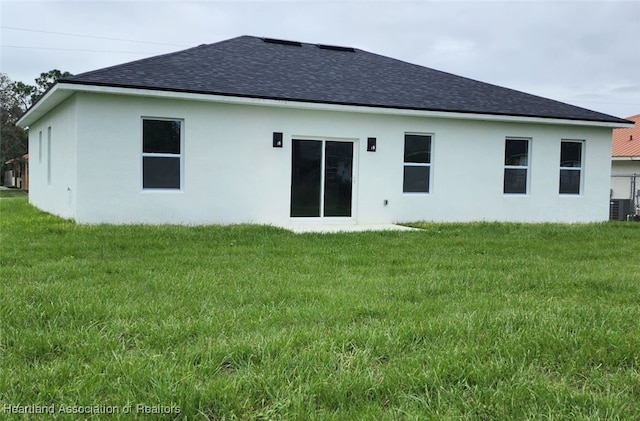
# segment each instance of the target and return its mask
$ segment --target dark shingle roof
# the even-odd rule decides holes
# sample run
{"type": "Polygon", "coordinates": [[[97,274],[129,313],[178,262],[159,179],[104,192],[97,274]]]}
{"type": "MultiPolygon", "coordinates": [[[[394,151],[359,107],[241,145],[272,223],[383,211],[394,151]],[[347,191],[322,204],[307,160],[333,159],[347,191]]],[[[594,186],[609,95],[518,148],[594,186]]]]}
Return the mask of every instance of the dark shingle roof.
{"type": "Polygon", "coordinates": [[[622,123],[626,120],[563,103],[416,65],[356,49],[292,42],[285,42],[248,36],[228,40],[85,73],[63,79],[59,82],[222,95],[321,103],[405,109],[521,116],[622,123]]]}

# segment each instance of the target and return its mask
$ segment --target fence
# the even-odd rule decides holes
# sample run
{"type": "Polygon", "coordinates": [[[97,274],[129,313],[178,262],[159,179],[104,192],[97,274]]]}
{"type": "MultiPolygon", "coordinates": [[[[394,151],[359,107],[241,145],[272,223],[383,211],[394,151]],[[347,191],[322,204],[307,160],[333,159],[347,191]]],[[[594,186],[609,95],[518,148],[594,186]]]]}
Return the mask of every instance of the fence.
{"type": "Polygon", "coordinates": [[[612,175],[610,207],[610,220],[636,220],[640,219],[640,174],[632,173],[634,174],[612,175]]]}

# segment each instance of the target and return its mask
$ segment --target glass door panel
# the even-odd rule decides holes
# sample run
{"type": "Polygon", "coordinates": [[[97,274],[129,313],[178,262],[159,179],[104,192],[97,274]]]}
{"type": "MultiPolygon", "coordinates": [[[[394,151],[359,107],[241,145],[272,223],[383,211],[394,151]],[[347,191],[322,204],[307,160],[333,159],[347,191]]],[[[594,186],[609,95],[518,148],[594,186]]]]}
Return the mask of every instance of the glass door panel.
{"type": "Polygon", "coordinates": [[[326,141],[325,146],[324,187],[324,216],[343,217],[350,217],[352,209],[352,182],[353,142],[344,142],[326,141]]]}
{"type": "Polygon", "coordinates": [[[322,141],[302,140],[294,140],[292,143],[292,170],[291,193],[291,217],[320,217],[322,161],[322,141]]]}

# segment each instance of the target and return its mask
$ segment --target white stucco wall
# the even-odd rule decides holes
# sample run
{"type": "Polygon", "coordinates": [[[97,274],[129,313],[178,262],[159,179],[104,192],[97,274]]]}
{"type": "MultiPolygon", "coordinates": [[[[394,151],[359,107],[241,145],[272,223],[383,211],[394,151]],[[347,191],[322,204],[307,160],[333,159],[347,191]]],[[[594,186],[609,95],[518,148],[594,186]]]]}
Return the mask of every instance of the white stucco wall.
{"type": "Polygon", "coordinates": [[[76,101],[71,97],[45,116],[29,127],[29,200],[32,205],[51,213],[66,218],[76,218],[76,187],[77,183],[76,164],[77,160],[76,151],[77,142],[76,129],[76,101]]]}
{"type": "MultiPolygon", "coordinates": [[[[77,201],[77,212],[69,214],[82,223],[149,223],[216,224],[245,223],[289,224],[296,221],[289,217],[291,176],[291,145],[294,138],[355,140],[354,217],[350,223],[382,223],[416,221],[471,221],[582,222],[607,220],[609,209],[611,128],[568,125],[528,124],[311,110],[87,93],[77,93],[61,112],[66,116],[70,127],[77,123],[77,184],[67,183],[71,187],[70,203],[77,201]],[[182,191],[142,191],[141,121],[143,117],[184,119],[183,186],[182,191]],[[433,134],[431,194],[402,194],[404,135],[405,131],[433,134]],[[505,137],[530,137],[529,194],[517,196],[503,194],[504,149],[505,137]],[[558,193],[561,139],[585,140],[582,195],[564,197],[558,193]],[[272,132],[284,132],[284,148],[272,148],[272,132]],[[366,152],[366,137],[377,137],[377,152],[366,152]]],[[[34,204],[46,210],[63,208],[61,199],[42,193],[43,185],[32,181],[34,204]]],[[[43,178],[39,171],[34,178],[43,178]]]]}

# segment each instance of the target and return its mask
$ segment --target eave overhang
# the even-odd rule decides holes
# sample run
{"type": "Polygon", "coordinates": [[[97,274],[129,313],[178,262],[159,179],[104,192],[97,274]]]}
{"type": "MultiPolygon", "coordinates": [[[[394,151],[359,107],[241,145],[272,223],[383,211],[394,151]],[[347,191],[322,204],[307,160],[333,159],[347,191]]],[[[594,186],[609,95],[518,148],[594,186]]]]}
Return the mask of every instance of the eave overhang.
{"type": "Polygon", "coordinates": [[[640,156],[612,156],[612,160],[615,161],[640,161],[640,156]]]}

